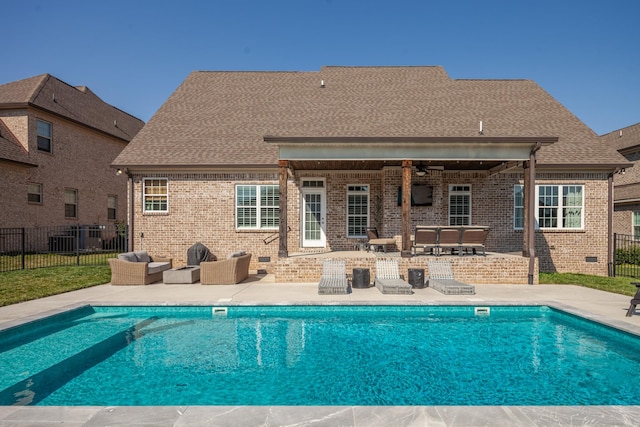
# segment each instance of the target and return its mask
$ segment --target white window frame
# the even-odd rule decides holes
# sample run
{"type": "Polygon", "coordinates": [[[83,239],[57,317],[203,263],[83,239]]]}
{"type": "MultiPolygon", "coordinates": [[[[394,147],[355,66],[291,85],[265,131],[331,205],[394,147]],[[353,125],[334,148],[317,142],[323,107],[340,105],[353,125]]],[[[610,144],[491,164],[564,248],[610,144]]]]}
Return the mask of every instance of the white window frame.
{"type": "MultiPolygon", "coordinates": [[[[366,230],[370,223],[370,184],[347,184],[346,201],[346,232],[347,238],[365,238],[367,235],[366,230]],[[366,211],[364,214],[360,212],[356,214],[351,212],[350,196],[364,196],[366,199],[366,211]],[[352,232],[354,228],[360,226],[352,225],[350,221],[353,217],[353,219],[359,218],[364,219],[361,234],[353,234],[352,232]]],[[[354,206],[352,207],[355,209],[363,205],[354,206]]]]}
{"type": "MultiPolygon", "coordinates": [[[[585,186],[582,184],[537,184],[535,187],[535,228],[541,230],[584,230],[585,212],[585,186]],[[553,205],[540,207],[540,187],[556,187],[557,191],[557,204],[553,205]],[[539,217],[540,213],[540,209],[556,209],[556,226],[548,227],[541,227],[539,217]],[[579,206],[567,204],[565,198],[565,189],[569,189],[572,187],[581,187],[581,202],[579,206]],[[566,210],[572,208],[580,209],[580,227],[565,226],[566,214],[566,210]]],[[[514,189],[514,229],[518,230],[522,230],[524,226],[519,226],[517,221],[519,217],[517,212],[522,212],[522,219],[524,214],[524,189],[522,184],[515,184],[514,189]],[[518,200],[516,195],[519,188],[522,195],[522,205],[517,204],[518,200]]]]}
{"type": "Polygon", "coordinates": [[[632,212],[631,225],[632,235],[634,239],[640,239],[640,211],[634,211],[632,212]],[[636,228],[638,228],[638,232],[636,232],[636,228]]]}
{"type": "Polygon", "coordinates": [[[78,219],[78,189],[64,188],[64,210],[65,218],[70,219],[78,219]],[[74,210],[74,216],[67,215],[67,206],[73,206],[74,210]],[[67,196],[72,196],[73,200],[72,200],[67,196]]]}
{"type": "Polygon", "coordinates": [[[235,224],[236,230],[269,230],[274,231],[279,229],[279,221],[280,217],[279,204],[279,184],[236,184],[235,189],[235,224]],[[255,189],[255,196],[252,204],[240,204],[239,192],[240,188],[255,189]],[[264,204],[262,189],[275,191],[275,197],[268,197],[268,200],[272,200],[274,204],[264,204]],[[274,220],[275,224],[263,224],[263,220],[265,220],[270,216],[266,214],[267,210],[276,214],[271,216],[274,220]],[[246,225],[245,223],[241,224],[240,220],[244,218],[250,220],[255,219],[255,224],[246,225]],[[255,214],[246,216],[240,214],[241,210],[254,210],[255,214]]]}
{"type": "MultiPolygon", "coordinates": [[[[169,182],[168,178],[143,178],[142,187],[142,203],[143,213],[168,213],[169,209],[169,182]],[[158,192],[147,193],[147,183],[154,181],[162,181],[165,183],[164,187],[166,190],[164,193],[158,192]],[[165,209],[162,209],[162,200],[164,199],[165,209]],[[155,210],[155,206],[161,207],[155,210]],[[148,199],[151,204],[148,206],[148,199]],[[152,200],[155,198],[159,200],[152,200]]],[[[149,188],[157,188],[162,189],[162,184],[157,186],[149,186],[149,188]]]]}
{"type": "Polygon", "coordinates": [[[37,150],[49,153],[52,153],[52,130],[53,126],[52,123],[40,119],[36,119],[36,137],[37,135],[36,142],[37,150]],[[41,147],[39,142],[40,138],[46,139],[48,142],[48,149],[42,148],[41,147]],[[48,134],[41,133],[41,125],[45,125],[48,130],[48,134]]]}
{"type": "Polygon", "coordinates": [[[450,226],[463,225],[472,225],[472,186],[469,184],[449,184],[448,211],[448,223],[450,226]],[[460,214],[452,215],[452,196],[468,196],[468,213],[464,214],[460,214]],[[466,218],[466,221],[463,220],[461,225],[457,220],[453,224],[451,220],[455,218],[466,218]]]}
{"type": "Polygon", "coordinates": [[[29,204],[33,204],[42,205],[43,203],[43,185],[40,183],[27,183],[27,199],[29,204]],[[37,195],[39,200],[31,200],[31,195],[37,195]],[[36,190],[38,191],[31,191],[36,190]]]}

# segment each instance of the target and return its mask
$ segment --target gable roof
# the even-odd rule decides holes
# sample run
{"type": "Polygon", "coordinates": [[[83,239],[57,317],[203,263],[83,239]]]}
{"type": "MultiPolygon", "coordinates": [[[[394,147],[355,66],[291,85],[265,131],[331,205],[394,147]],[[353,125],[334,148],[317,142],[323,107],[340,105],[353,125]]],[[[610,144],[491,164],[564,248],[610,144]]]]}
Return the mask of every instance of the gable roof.
{"type": "Polygon", "coordinates": [[[640,151],[640,123],[633,125],[602,135],[601,138],[606,144],[611,146],[620,151],[640,151]]]}
{"type": "Polygon", "coordinates": [[[127,142],[131,140],[143,126],[144,122],[103,101],[85,86],[74,87],[48,74],[45,74],[0,85],[0,109],[15,109],[31,107],[38,108],[80,124],[87,126],[127,142]]]}
{"type": "Polygon", "coordinates": [[[539,165],[558,166],[573,164],[600,166],[626,162],[619,153],[600,143],[596,134],[534,82],[527,80],[452,80],[442,67],[322,67],[319,72],[192,72],[114,162],[115,166],[208,167],[273,166],[278,162],[278,147],[265,143],[266,136],[302,138],[462,138],[478,137],[480,120],[485,138],[558,137],[557,143],[542,148],[537,156],[539,165]]]}
{"type": "Polygon", "coordinates": [[[18,142],[0,118],[0,161],[6,161],[14,164],[31,167],[36,167],[38,164],[33,163],[24,147],[18,142]]]}

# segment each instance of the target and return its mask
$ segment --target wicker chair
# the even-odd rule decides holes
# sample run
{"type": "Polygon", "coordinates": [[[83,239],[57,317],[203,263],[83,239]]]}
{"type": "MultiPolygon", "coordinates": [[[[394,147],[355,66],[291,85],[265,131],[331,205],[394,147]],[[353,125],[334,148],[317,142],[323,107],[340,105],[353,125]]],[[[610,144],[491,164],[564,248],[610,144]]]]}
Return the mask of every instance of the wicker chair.
{"type": "Polygon", "coordinates": [[[454,277],[450,261],[428,261],[428,269],[429,275],[428,282],[430,287],[446,295],[471,295],[475,294],[475,286],[458,281],[454,277]]]}
{"type": "Polygon", "coordinates": [[[203,285],[229,285],[239,283],[248,277],[249,266],[252,254],[243,254],[245,255],[235,256],[224,260],[216,261],[208,261],[200,263],[200,283],[203,285]]]}
{"type": "Polygon", "coordinates": [[[399,273],[398,261],[393,259],[376,259],[376,273],[374,283],[380,292],[384,294],[412,294],[412,286],[407,282],[402,279],[399,273]]]}
{"type": "Polygon", "coordinates": [[[132,252],[117,255],[119,258],[109,258],[108,260],[111,270],[111,285],[145,285],[163,280],[163,272],[172,268],[172,259],[168,258],[151,256],[144,251],[132,252]]]}
{"type": "Polygon", "coordinates": [[[346,260],[323,260],[323,269],[321,278],[319,282],[318,290],[318,294],[323,295],[349,294],[349,286],[346,273],[346,260]]]}

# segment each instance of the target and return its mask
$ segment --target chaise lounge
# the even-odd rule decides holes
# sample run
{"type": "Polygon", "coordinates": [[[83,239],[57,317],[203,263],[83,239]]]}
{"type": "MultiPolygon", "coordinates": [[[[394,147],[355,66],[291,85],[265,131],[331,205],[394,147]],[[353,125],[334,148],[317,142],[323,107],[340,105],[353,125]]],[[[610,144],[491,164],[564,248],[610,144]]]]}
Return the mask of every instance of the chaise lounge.
{"type": "Polygon", "coordinates": [[[383,259],[376,259],[376,273],[374,283],[380,292],[384,294],[412,294],[412,286],[407,282],[402,279],[399,273],[399,269],[397,260],[383,259]]]}
{"type": "Polygon", "coordinates": [[[346,273],[346,260],[325,260],[323,263],[323,269],[321,278],[318,287],[318,294],[323,295],[328,295],[349,294],[349,286],[346,273]]]}
{"type": "Polygon", "coordinates": [[[475,294],[475,286],[461,282],[455,279],[452,270],[451,263],[448,261],[433,260],[435,261],[428,261],[428,271],[429,275],[428,280],[428,286],[446,295],[471,295],[475,294]]]}
{"type": "Polygon", "coordinates": [[[109,258],[108,260],[111,270],[111,285],[147,285],[162,280],[163,276],[163,272],[172,268],[172,259],[160,257],[151,256],[145,251],[137,251],[118,254],[118,258],[109,258]]]}

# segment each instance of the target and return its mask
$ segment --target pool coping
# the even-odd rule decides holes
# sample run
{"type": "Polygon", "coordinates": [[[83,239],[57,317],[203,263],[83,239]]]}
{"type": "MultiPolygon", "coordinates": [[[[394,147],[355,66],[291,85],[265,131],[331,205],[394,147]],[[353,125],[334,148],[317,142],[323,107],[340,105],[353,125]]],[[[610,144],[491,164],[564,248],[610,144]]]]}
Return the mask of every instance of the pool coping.
{"type": "MultiPolygon", "coordinates": [[[[559,426],[572,425],[635,426],[640,415],[640,406],[311,406],[142,406],[33,407],[23,406],[0,406],[0,426],[21,425],[43,426],[58,423],[83,426],[125,425],[184,426],[237,426],[239,422],[245,426],[325,425],[356,426],[406,426],[421,425],[454,426],[484,425],[499,426],[559,426]]],[[[0,323],[0,331],[12,327],[88,305],[103,306],[187,305],[202,306],[323,305],[472,305],[480,306],[503,305],[515,306],[544,305],[640,336],[640,320],[619,319],[606,313],[595,313],[558,300],[525,298],[519,301],[508,301],[500,298],[484,299],[477,296],[465,299],[437,298],[416,301],[404,299],[370,299],[342,300],[338,298],[320,299],[314,298],[271,301],[263,301],[218,295],[200,300],[155,299],[150,293],[144,300],[133,299],[126,302],[103,295],[99,298],[64,299],[55,306],[35,310],[35,312],[0,323]]],[[[625,304],[620,308],[626,310],[630,298],[615,296],[615,304],[625,304]]],[[[595,298],[613,297],[608,293],[595,293],[595,298]]]]}

